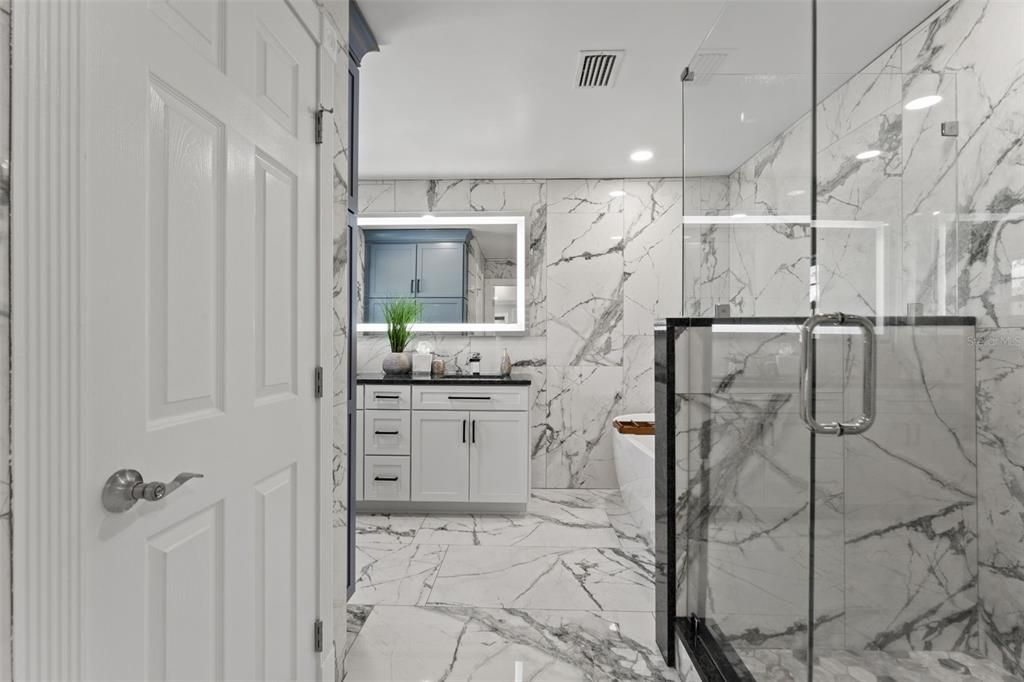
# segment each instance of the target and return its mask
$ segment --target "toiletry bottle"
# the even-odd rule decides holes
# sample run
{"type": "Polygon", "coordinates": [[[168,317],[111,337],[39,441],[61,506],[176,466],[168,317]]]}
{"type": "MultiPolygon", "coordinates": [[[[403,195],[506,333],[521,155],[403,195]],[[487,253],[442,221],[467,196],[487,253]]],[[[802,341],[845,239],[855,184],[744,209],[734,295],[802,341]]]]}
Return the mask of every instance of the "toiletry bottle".
{"type": "Polygon", "coordinates": [[[480,375],[480,353],[473,353],[470,358],[469,363],[469,370],[472,375],[480,375]]]}
{"type": "Polygon", "coordinates": [[[500,373],[502,377],[508,377],[511,375],[512,367],[512,362],[509,354],[507,348],[504,348],[500,366],[500,373]]]}

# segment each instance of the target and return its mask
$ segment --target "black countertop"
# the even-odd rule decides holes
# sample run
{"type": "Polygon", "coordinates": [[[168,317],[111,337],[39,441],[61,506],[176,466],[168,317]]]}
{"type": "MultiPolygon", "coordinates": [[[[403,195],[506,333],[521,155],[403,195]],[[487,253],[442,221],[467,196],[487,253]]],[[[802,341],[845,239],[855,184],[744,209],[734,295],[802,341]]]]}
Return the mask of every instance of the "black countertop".
{"type": "Polygon", "coordinates": [[[513,373],[510,377],[504,378],[497,375],[455,375],[433,376],[425,375],[421,376],[407,375],[391,376],[378,373],[358,374],[356,378],[357,384],[374,385],[426,385],[503,386],[507,385],[522,386],[530,386],[533,380],[527,375],[513,373]]]}

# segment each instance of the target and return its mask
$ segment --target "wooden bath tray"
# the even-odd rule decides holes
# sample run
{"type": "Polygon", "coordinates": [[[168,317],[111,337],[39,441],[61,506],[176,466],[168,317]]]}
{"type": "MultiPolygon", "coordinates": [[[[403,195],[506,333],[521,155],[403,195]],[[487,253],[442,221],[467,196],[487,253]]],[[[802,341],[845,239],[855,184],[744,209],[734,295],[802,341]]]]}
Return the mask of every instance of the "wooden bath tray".
{"type": "Polygon", "coordinates": [[[647,421],[621,420],[615,419],[612,424],[618,432],[627,435],[655,435],[655,423],[647,421]]]}

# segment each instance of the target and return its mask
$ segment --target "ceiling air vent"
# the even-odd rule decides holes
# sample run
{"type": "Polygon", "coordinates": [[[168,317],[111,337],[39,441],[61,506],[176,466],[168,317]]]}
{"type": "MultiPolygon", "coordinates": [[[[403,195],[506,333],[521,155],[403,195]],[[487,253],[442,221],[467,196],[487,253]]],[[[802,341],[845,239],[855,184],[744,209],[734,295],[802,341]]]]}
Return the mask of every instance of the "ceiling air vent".
{"type": "Polygon", "coordinates": [[[697,53],[689,65],[689,70],[693,75],[693,82],[698,85],[706,84],[720,71],[723,64],[730,54],[732,50],[728,49],[716,49],[712,50],[703,50],[697,53]]]}
{"type": "Polygon", "coordinates": [[[600,50],[598,51],[581,51],[575,79],[576,87],[581,88],[610,87],[614,85],[624,54],[623,50],[600,50]]]}

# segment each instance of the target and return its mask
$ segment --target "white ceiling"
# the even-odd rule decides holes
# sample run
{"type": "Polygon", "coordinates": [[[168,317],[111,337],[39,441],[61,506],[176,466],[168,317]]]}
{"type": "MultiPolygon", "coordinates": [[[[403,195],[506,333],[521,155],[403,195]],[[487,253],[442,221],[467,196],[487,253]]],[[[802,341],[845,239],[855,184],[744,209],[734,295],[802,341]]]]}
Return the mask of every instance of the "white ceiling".
{"type": "MultiPolygon", "coordinates": [[[[769,88],[740,86],[726,76],[687,102],[687,175],[727,174],[808,109],[810,58],[810,0],[401,0],[360,0],[360,5],[381,46],[381,52],[367,55],[361,71],[360,171],[363,178],[519,178],[680,176],[682,165],[682,111],[680,73],[700,47],[730,49],[721,73],[799,74],[769,88]],[[575,89],[573,79],[580,49],[623,49],[627,52],[613,89],[575,89]],[[654,159],[642,165],[629,161],[628,154],[639,147],[654,150],[654,159]],[[756,112],[744,126],[738,127],[738,111],[756,112]]],[[[855,73],[939,5],[939,0],[819,0],[819,70],[836,74],[855,73]]],[[[837,86],[845,75],[821,80],[823,91],[837,86]]]]}

